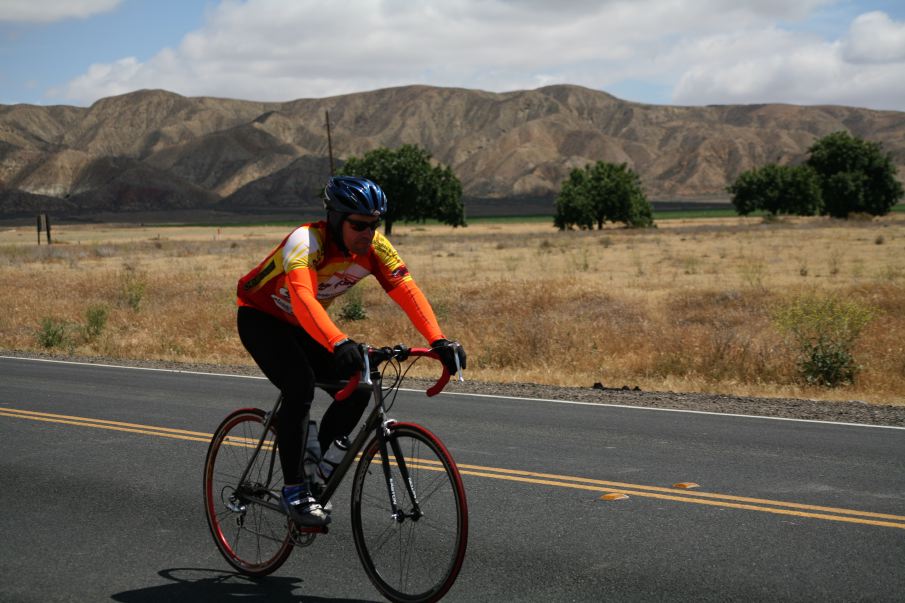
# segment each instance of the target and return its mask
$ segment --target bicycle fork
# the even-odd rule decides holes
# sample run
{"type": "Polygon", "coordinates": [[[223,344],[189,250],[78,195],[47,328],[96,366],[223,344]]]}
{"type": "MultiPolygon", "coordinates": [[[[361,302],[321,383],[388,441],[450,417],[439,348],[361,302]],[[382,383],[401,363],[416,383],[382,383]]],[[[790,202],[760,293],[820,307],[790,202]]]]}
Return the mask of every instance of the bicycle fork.
{"type": "Polygon", "coordinates": [[[397,439],[392,437],[389,425],[392,421],[387,421],[379,431],[378,441],[381,455],[381,462],[386,483],[392,511],[391,517],[398,523],[402,523],[407,518],[418,521],[422,516],[414,486],[406,461],[397,439]],[[399,509],[395,483],[391,469],[389,449],[391,447],[401,477],[412,504],[411,513],[406,513],[404,509],[399,509]]]}
{"type": "MultiPolygon", "coordinates": [[[[372,385],[372,393],[376,402],[373,414],[367,423],[376,432],[382,467],[391,508],[391,516],[394,521],[401,523],[407,518],[417,521],[422,515],[413,483],[404,455],[396,438],[392,437],[392,425],[394,421],[388,418],[385,410],[381,374],[370,372],[370,366],[367,353],[365,359],[366,368],[364,374],[369,377],[367,381],[372,385]],[[391,447],[404,485],[412,504],[411,513],[406,513],[404,509],[400,509],[396,491],[396,486],[391,467],[389,447],[391,447]]],[[[358,450],[358,445],[352,447],[358,450]]]]}

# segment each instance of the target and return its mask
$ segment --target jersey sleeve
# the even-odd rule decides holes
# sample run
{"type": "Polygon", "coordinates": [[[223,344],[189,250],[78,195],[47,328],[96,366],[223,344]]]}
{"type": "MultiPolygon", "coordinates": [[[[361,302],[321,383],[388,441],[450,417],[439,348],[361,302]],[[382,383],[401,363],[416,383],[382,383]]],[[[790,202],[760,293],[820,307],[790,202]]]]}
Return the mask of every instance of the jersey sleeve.
{"type": "Polygon", "coordinates": [[[325,253],[325,247],[321,231],[308,225],[296,228],[287,238],[282,249],[282,260],[283,270],[287,274],[296,269],[301,268],[305,269],[310,268],[315,270],[324,257],[325,253]]]}
{"type": "Polygon", "coordinates": [[[304,226],[295,230],[287,239],[282,251],[282,262],[291,301],[293,315],[305,331],[328,350],[332,351],[335,344],[346,337],[329,316],[325,308],[317,299],[318,283],[317,268],[325,254],[321,230],[308,226],[304,226]]]}
{"type": "Polygon", "coordinates": [[[409,278],[388,292],[389,296],[403,309],[416,329],[422,334],[429,343],[445,338],[440,328],[435,315],[428,301],[413,279],[409,278]]]}
{"type": "Polygon", "coordinates": [[[287,273],[287,282],[291,300],[293,313],[304,330],[329,351],[333,351],[335,344],[347,336],[337,327],[316,297],[317,285],[317,272],[312,268],[298,268],[287,273]]]}
{"type": "Polygon", "coordinates": [[[413,280],[404,262],[396,250],[385,236],[378,231],[375,235],[372,243],[371,270],[385,291],[389,292],[405,282],[413,280]]]}
{"type": "Polygon", "coordinates": [[[432,308],[425,296],[414,280],[401,257],[385,236],[377,231],[373,244],[374,275],[388,294],[405,312],[414,326],[430,343],[444,337],[432,308]]]}

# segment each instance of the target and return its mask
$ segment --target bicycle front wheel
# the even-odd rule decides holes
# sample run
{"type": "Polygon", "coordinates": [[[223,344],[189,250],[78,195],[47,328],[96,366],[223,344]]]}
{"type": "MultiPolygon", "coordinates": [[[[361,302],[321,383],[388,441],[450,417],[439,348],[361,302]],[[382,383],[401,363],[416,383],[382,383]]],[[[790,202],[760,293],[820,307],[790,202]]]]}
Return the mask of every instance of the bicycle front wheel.
{"type": "Polygon", "coordinates": [[[265,413],[258,409],[242,409],[232,413],[224,419],[212,438],[205,461],[203,488],[205,511],[212,536],[219,550],[230,565],[243,574],[257,576],[269,575],[285,562],[293,548],[288,521],[279,506],[283,478],[277,454],[275,427],[271,425],[266,438],[252,464],[252,458],[262,434],[265,421],[265,413]],[[245,482],[239,482],[248,467],[245,482]]]}
{"type": "Polygon", "coordinates": [[[441,442],[430,432],[419,425],[395,423],[391,426],[387,444],[389,455],[384,464],[376,436],[366,446],[356,470],[352,495],[352,528],[357,551],[370,580],[384,596],[393,601],[436,601],[447,592],[455,580],[463,562],[467,540],[467,506],[463,484],[455,463],[441,442]],[[394,514],[391,497],[396,498],[396,510],[394,514]],[[385,469],[392,480],[390,488],[385,469]]]}

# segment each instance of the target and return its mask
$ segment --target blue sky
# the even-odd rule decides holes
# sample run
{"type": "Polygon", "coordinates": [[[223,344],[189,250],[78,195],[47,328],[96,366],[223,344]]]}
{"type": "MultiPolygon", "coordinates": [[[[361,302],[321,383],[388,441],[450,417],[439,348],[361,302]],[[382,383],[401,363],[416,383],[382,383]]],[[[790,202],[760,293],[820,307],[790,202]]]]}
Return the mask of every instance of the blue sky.
{"type": "Polygon", "coordinates": [[[759,0],[331,0],[1,0],[0,5],[0,105],[17,103],[89,105],[97,99],[142,88],[162,88],[188,96],[212,96],[268,101],[315,98],[409,84],[452,86],[501,92],[561,83],[582,85],[637,102],[683,105],[778,102],[801,104],[838,104],[905,111],[905,0],[759,0]]]}

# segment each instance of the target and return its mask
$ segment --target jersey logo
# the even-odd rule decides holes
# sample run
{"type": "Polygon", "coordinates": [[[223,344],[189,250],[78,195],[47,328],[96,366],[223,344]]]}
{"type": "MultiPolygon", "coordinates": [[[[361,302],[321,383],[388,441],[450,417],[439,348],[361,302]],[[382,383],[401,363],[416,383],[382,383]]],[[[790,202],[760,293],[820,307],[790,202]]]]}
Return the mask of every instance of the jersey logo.
{"type": "Polygon", "coordinates": [[[339,272],[327,281],[319,284],[318,289],[317,298],[322,300],[327,299],[331,299],[340,295],[357,283],[362,278],[352,274],[339,272]]]}
{"type": "Polygon", "coordinates": [[[404,264],[392,271],[391,276],[394,278],[400,278],[405,277],[409,275],[409,271],[404,264]]]}
{"type": "Polygon", "coordinates": [[[280,295],[272,294],[271,297],[275,304],[275,305],[288,314],[293,314],[291,302],[289,298],[289,291],[284,287],[279,290],[280,295]]]}
{"type": "Polygon", "coordinates": [[[244,289],[247,291],[254,288],[268,275],[275,269],[276,264],[273,258],[271,262],[261,269],[258,274],[244,284],[244,289]]]}

